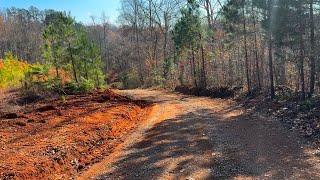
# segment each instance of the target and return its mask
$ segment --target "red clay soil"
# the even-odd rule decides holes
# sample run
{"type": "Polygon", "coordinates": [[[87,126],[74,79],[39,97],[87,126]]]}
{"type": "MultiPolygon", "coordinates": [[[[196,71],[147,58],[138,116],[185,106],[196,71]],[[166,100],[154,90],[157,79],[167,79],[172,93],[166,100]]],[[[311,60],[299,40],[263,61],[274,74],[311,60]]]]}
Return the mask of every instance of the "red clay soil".
{"type": "Polygon", "coordinates": [[[145,120],[150,111],[148,104],[141,102],[133,101],[118,95],[110,91],[97,92],[87,95],[77,95],[67,96],[65,100],[58,98],[40,102],[22,108],[21,112],[8,114],[4,115],[0,120],[0,179],[66,179],[75,176],[89,167],[93,164],[100,161],[114,150],[116,146],[122,143],[125,137],[129,135],[138,125],[141,121],[145,120]]]}

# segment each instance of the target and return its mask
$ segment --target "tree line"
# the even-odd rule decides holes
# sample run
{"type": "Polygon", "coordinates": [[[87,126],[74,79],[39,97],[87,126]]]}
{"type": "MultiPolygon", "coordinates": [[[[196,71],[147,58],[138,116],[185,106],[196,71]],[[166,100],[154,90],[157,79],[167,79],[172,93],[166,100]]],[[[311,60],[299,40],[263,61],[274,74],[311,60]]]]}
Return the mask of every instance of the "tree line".
{"type": "MultiPolygon", "coordinates": [[[[310,97],[319,92],[319,82],[320,68],[318,59],[319,55],[317,50],[319,41],[319,2],[314,0],[171,0],[121,0],[117,25],[111,24],[103,13],[100,17],[91,17],[92,22],[81,27],[87,34],[88,42],[94,42],[96,51],[104,64],[104,72],[107,76],[108,83],[113,86],[128,88],[140,87],[161,86],[173,88],[179,85],[191,86],[203,89],[214,87],[242,87],[250,94],[262,91],[267,91],[273,99],[281,91],[289,90],[298,94],[303,99],[310,97]]],[[[41,53],[48,43],[39,36],[50,20],[50,10],[41,11],[31,6],[28,10],[12,8],[2,11],[0,18],[0,55],[9,50],[18,56],[31,62],[45,59],[41,53]]],[[[78,60],[81,55],[74,46],[78,40],[68,39],[71,47],[65,46],[65,56],[56,60],[63,61],[72,61],[76,55],[78,60]]],[[[87,74],[81,71],[73,71],[74,79],[78,79],[78,74],[87,74]]],[[[86,60],[81,60],[77,66],[86,66],[86,60]]],[[[58,61],[52,64],[61,65],[58,61]]],[[[51,60],[55,59],[51,53],[51,60]]],[[[58,55],[60,50],[56,49],[58,55]]],[[[70,37],[67,33],[65,37],[70,37]]]]}
{"type": "Polygon", "coordinates": [[[1,49],[1,57],[4,57],[3,63],[4,67],[0,69],[1,79],[8,79],[13,73],[3,73],[7,68],[17,69],[20,64],[16,61],[28,61],[27,68],[22,68],[20,72],[15,71],[16,74],[23,74],[19,80],[24,82],[25,88],[32,88],[40,84],[42,89],[58,90],[62,90],[66,84],[73,91],[84,90],[86,91],[94,88],[103,86],[105,80],[103,70],[104,65],[101,59],[100,52],[95,42],[89,38],[89,33],[85,26],[75,21],[73,17],[68,13],[51,10],[40,11],[32,6],[29,10],[12,8],[3,12],[0,20],[2,31],[0,31],[1,49]],[[66,79],[71,79],[66,82],[66,79]]]}

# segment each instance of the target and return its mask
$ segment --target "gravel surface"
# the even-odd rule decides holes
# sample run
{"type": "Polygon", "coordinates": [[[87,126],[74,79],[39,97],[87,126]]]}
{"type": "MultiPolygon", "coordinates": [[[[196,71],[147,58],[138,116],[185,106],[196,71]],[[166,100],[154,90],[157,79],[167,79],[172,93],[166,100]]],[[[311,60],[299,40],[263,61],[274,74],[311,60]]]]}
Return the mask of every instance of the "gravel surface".
{"type": "Polygon", "coordinates": [[[135,99],[153,101],[155,105],[148,121],[142,124],[115,152],[100,163],[95,165],[82,175],[79,179],[189,179],[309,179],[320,179],[320,159],[313,154],[314,151],[306,146],[303,139],[293,132],[288,131],[279,121],[256,114],[247,114],[245,110],[237,106],[235,102],[228,100],[201,98],[180,95],[162,91],[142,90],[119,91],[119,92],[135,99]]]}

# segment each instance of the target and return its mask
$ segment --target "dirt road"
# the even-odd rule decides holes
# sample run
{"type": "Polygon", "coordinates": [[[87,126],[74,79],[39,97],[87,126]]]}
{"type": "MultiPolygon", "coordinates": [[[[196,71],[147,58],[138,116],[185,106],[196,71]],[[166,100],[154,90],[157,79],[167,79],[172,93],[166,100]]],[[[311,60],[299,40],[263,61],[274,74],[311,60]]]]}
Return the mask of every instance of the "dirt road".
{"type": "Polygon", "coordinates": [[[135,99],[143,99],[155,102],[155,106],[149,120],[140,126],[142,127],[134,133],[110,156],[100,163],[93,166],[78,179],[86,179],[90,178],[99,179],[320,179],[320,162],[303,143],[303,139],[299,138],[296,134],[288,131],[277,121],[257,115],[249,115],[232,101],[226,100],[213,100],[206,98],[191,97],[158,91],[144,90],[119,91],[119,92],[135,99]]]}

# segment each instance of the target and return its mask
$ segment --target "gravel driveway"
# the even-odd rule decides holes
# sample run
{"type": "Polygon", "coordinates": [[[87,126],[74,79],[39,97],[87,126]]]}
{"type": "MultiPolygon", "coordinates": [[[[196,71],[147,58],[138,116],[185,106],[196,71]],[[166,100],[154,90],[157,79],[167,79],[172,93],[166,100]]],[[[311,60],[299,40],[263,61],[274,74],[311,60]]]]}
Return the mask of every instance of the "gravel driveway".
{"type": "Polygon", "coordinates": [[[78,179],[85,179],[89,178],[98,179],[197,179],[320,179],[320,161],[310,153],[309,149],[303,145],[303,140],[294,133],[287,130],[278,122],[272,119],[254,114],[248,114],[234,102],[230,100],[211,99],[186,96],[162,91],[150,90],[130,90],[119,92],[135,99],[142,99],[151,101],[155,104],[149,120],[143,124],[113,154],[100,163],[93,166],[78,179]]]}

